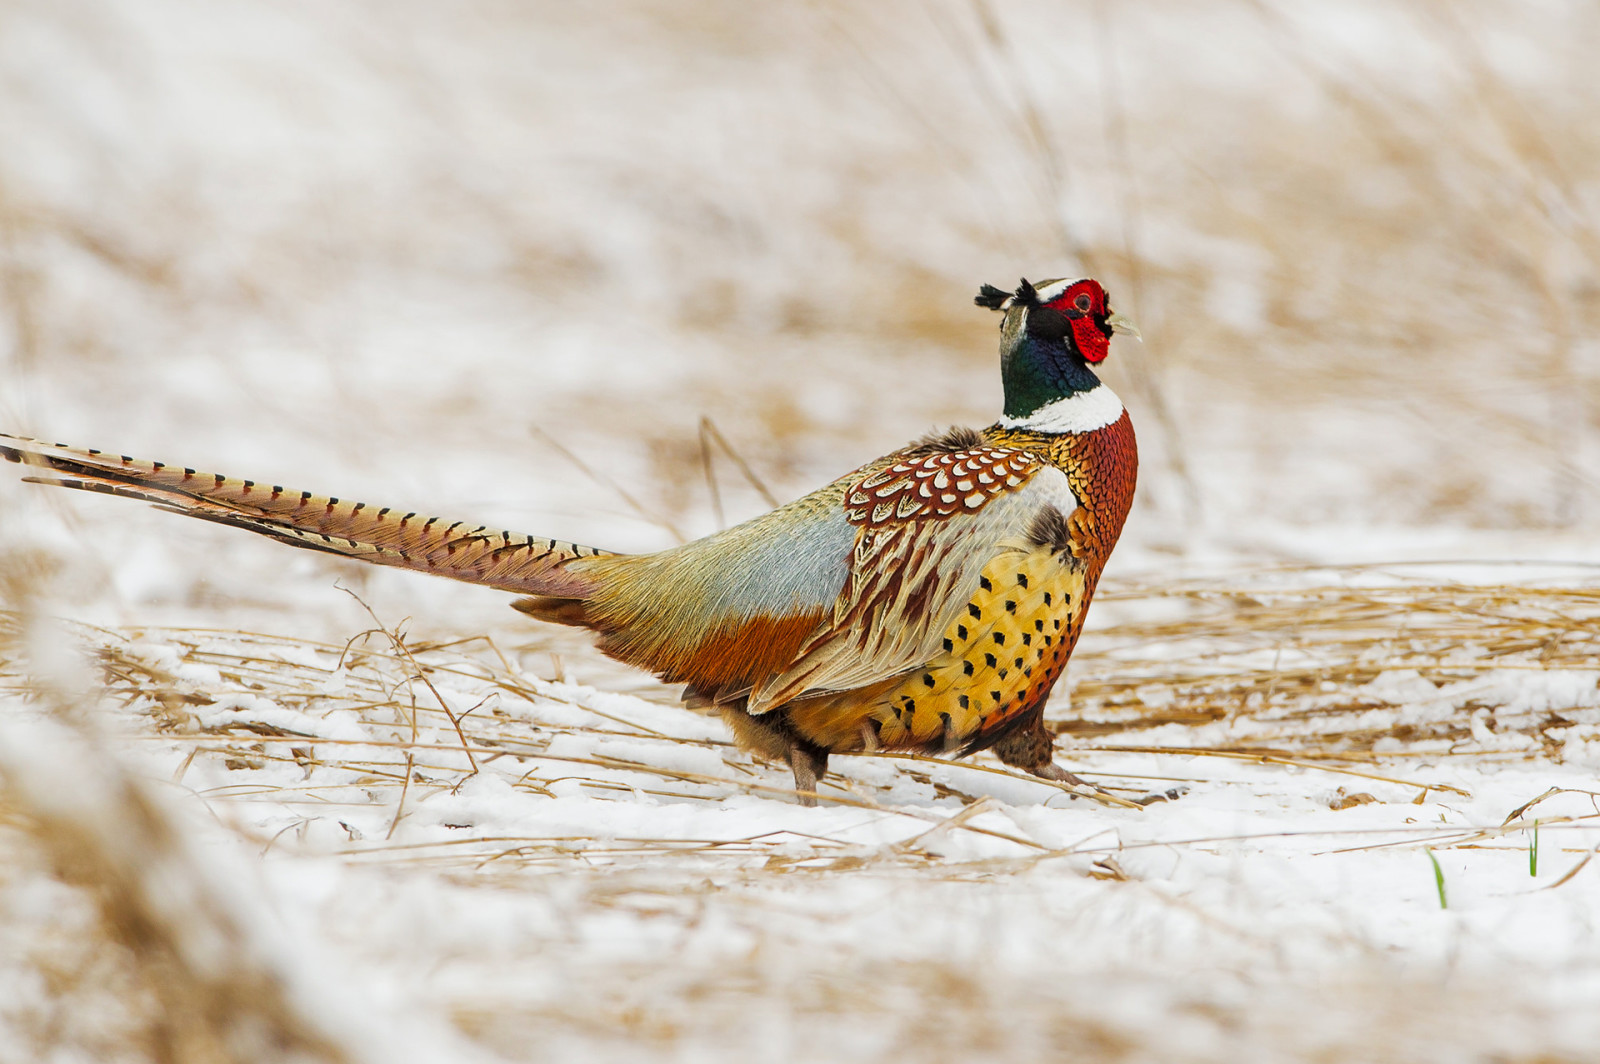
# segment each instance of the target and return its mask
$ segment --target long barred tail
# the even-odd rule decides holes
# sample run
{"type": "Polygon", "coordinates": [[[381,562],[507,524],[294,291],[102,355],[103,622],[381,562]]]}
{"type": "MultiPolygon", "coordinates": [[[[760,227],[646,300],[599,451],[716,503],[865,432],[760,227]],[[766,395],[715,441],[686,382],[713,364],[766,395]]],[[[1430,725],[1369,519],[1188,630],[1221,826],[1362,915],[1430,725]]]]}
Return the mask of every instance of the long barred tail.
{"type": "Polygon", "coordinates": [[[581,598],[592,589],[590,581],[565,569],[569,560],[611,553],[591,547],[417,515],[284,488],[90,450],[83,450],[0,434],[0,456],[39,471],[25,480],[144,500],[167,510],[244,529],[293,545],[381,564],[412,569],[508,591],[563,598],[581,598]]]}

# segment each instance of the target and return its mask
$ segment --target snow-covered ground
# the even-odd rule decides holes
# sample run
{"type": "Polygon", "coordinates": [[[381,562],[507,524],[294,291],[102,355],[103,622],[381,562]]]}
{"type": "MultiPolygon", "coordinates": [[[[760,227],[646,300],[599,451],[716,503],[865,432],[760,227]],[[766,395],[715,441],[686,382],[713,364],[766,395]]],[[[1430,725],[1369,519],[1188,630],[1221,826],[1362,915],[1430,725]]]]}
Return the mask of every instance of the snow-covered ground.
{"type": "Polygon", "coordinates": [[[576,634],[527,623],[497,593],[325,559],[125,502],[0,483],[0,1061],[269,1059],[594,1060],[1589,1060],[1600,1027],[1600,537],[1600,157],[1591,134],[1600,17],[1574,4],[1468,11],[1426,4],[810,4],[389,4],[0,2],[0,428],[625,549],[656,548],[760,511],[763,497],[701,427],[707,418],[775,496],[790,497],[939,424],[988,422],[997,408],[993,319],[969,305],[976,284],[1083,271],[1101,276],[1148,337],[1107,364],[1142,433],[1142,496],[1050,717],[1066,763],[1119,796],[1175,795],[1138,809],[1092,801],[1003,770],[994,759],[839,758],[822,808],[794,805],[786,771],[733,750],[719,722],[678,707],[675,691],[603,659],[576,634]]]}
{"type": "MultiPolygon", "coordinates": [[[[190,848],[149,887],[165,897],[174,875],[198,875],[249,930],[238,950],[263,949],[293,996],[317,1002],[361,1060],[483,1051],[485,1059],[987,1059],[1026,1054],[1109,1060],[1374,1059],[1585,1059],[1600,1028],[1600,865],[1586,866],[1600,839],[1600,592],[1571,590],[1572,568],[1544,567],[1516,586],[1455,583],[1462,569],[1396,575],[1392,568],[1125,591],[1106,612],[1148,615],[1104,629],[1076,660],[1076,698],[1056,700],[1069,763],[1119,796],[1174,795],[1142,808],[1111,807],[1008,772],[986,755],[963,763],[888,757],[838,759],[823,808],[803,809],[786,796],[787,772],[731,748],[719,723],[673,705],[669,693],[549,680],[551,657],[509,627],[447,648],[401,647],[372,625],[349,646],[235,631],[42,625],[32,642],[93,647],[109,684],[82,736],[41,725],[42,708],[10,701],[0,765],[23,781],[22,804],[117,823],[92,797],[119,765],[146,784],[190,848]]],[[[86,905],[47,876],[12,873],[0,885],[9,952],[4,1034],[20,1060],[43,1030],[64,1040],[59,1059],[141,1058],[108,1053],[103,1029],[139,1028],[129,1004],[99,1001],[93,978],[47,980],[86,905]]],[[[13,825],[9,848],[30,849],[13,825]]]]}

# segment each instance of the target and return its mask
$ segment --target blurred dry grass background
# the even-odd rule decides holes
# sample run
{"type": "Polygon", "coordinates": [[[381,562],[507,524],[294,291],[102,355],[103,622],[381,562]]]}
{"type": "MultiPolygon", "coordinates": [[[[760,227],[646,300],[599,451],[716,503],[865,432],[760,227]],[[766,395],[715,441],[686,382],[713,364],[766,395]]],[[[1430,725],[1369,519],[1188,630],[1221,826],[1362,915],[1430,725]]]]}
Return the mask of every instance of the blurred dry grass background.
{"type": "MultiPolygon", "coordinates": [[[[1600,23],[1592,5],[1162,3],[792,3],[416,4],[8,3],[0,7],[0,255],[6,424],[55,437],[78,431],[123,448],[180,441],[235,465],[274,452],[291,473],[333,450],[438,491],[416,427],[561,465],[526,432],[530,422],[611,463],[654,512],[681,520],[706,513],[693,426],[709,413],[788,494],[934,422],[986,420],[996,403],[991,324],[968,300],[978,281],[1093,271],[1142,323],[1149,342],[1118,354],[1109,372],[1140,413],[1150,514],[1133,533],[1180,548],[1197,515],[1224,531],[1251,522],[1564,527],[1594,516],[1600,479],[1600,253],[1596,84],[1588,67],[1600,23]]],[[[578,513],[605,497],[533,476],[513,493],[467,483],[462,499],[541,494],[578,513]]]]}
{"type": "MultiPolygon", "coordinates": [[[[1145,453],[1139,506],[1118,561],[1126,571],[1216,548],[1232,558],[1358,552],[1374,528],[1424,533],[1445,544],[1476,529],[1549,533],[1542,543],[1586,543],[1600,514],[1600,9],[1593,4],[1287,3],[1274,0],[606,1],[0,0],[0,428],[638,549],[711,530],[700,418],[709,417],[780,496],[791,496],[932,426],[994,417],[993,319],[970,305],[976,285],[1092,273],[1146,336],[1107,367],[1134,413],[1145,453]]],[[[1086,745],[1184,745],[1326,767],[1362,794],[1369,786],[1411,793],[1406,758],[1561,762],[1562,729],[1594,728],[1591,717],[1536,712],[1416,721],[1399,743],[1364,716],[1383,670],[1410,669],[1438,687],[1506,667],[1592,668],[1592,593],[1525,586],[1466,589],[1110,582],[1076,671],[1078,703],[1051,715],[1086,745]],[[1385,627],[1410,612],[1421,634],[1400,640],[1385,627]]],[[[384,616],[415,615],[418,637],[439,643],[513,623],[502,601],[365,574],[110,501],[43,498],[0,476],[0,606],[112,622],[219,624],[238,637],[220,651],[200,632],[162,630],[187,652],[223,654],[216,689],[196,691],[115,650],[143,632],[119,627],[79,633],[102,651],[109,691],[147,720],[149,741],[192,743],[198,758],[264,773],[309,757],[300,738],[248,718],[235,729],[197,725],[188,699],[270,690],[281,702],[314,690],[329,648],[243,629],[288,630],[333,646],[371,624],[329,574],[369,594],[384,616]]],[[[191,979],[187,934],[151,909],[136,862],[87,830],[120,824],[113,802],[64,814],[47,786],[0,791],[0,931],[35,994],[27,1035],[96,1059],[250,1059],[264,1043],[311,1058],[356,1054],[269,1000],[233,1030],[218,1016],[271,963],[191,979]]],[[[641,961],[632,1003],[547,1013],[508,994],[447,1003],[460,1030],[504,1054],[711,1045],[774,979],[803,987],[773,1024],[834,1019],[892,1054],[908,1044],[965,1060],[994,1050],[1148,1060],[1163,1044],[1128,1037],[1134,1026],[1067,1010],[1044,1027],[1005,1024],[1045,1012],[1027,972],[971,973],[958,960],[901,985],[893,1039],[873,1033],[869,989],[900,978],[876,961],[782,940],[662,991],[641,961]]],[[[1255,987],[1265,1005],[1193,1007],[1261,1052],[1421,1060],[1500,1006],[1497,987],[1457,983],[1446,989],[1364,954],[1335,988],[1255,987]]],[[[634,864],[621,876],[583,871],[570,839],[400,857],[524,889],[531,868],[572,875],[573,907],[665,905],[675,868],[774,858],[773,874],[832,880],[792,863],[795,840],[681,853],[668,839],[617,840],[605,857],[634,864]]],[[[385,807],[433,749],[399,726],[398,665],[371,647],[364,714],[398,730],[346,763],[326,743],[315,767],[385,807]]],[[[728,779],[577,763],[582,787],[716,800],[762,792],[729,751],[728,779]]],[[[608,690],[661,689],[595,661],[575,639],[524,629],[505,649],[528,673],[603,677],[608,690]]],[[[1503,1018],[1483,1037],[1500,1059],[1568,1059],[1539,1040],[1542,1019],[1503,1018]]],[[[943,769],[902,764],[849,782],[862,802],[908,780],[982,803],[943,769]]],[[[764,503],[724,456],[715,457],[728,519],[764,503]]],[[[496,653],[436,649],[428,660],[494,684],[496,653]]],[[[944,866],[913,846],[882,860],[955,880],[996,872],[944,866]]],[[[38,696],[37,674],[9,637],[8,694],[38,696]]],[[[249,945],[249,930],[220,902],[200,924],[249,945]]],[[[798,858],[845,866],[858,850],[818,840],[798,858]]],[[[175,849],[172,869],[206,895],[202,862],[175,849]]],[[[489,744],[521,733],[480,719],[467,731],[489,744]]],[[[587,720],[575,732],[609,735],[615,721],[587,720]]]]}

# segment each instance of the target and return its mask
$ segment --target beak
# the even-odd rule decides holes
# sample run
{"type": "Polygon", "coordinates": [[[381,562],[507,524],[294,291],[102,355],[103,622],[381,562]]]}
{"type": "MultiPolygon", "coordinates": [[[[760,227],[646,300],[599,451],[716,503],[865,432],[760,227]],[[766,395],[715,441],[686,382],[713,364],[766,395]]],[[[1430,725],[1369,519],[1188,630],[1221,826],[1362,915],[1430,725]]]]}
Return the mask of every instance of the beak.
{"type": "Polygon", "coordinates": [[[1110,327],[1114,332],[1129,335],[1142,342],[1142,337],[1139,330],[1130,319],[1118,313],[1112,313],[1106,320],[1106,325],[1110,327]]]}

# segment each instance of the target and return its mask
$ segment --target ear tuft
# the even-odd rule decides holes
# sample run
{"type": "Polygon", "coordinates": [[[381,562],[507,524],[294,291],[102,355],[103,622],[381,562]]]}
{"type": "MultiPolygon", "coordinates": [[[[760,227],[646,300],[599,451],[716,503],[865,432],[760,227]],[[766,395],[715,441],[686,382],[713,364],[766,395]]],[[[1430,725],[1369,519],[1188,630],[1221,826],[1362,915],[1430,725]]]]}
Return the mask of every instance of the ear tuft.
{"type": "Polygon", "coordinates": [[[975,305],[985,307],[992,310],[1000,310],[1004,302],[1011,297],[1009,293],[989,284],[982,284],[979,293],[974,299],[975,305]]]}
{"type": "Polygon", "coordinates": [[[1028,306],[1037,306],[1039,301],[1036,289],[1026,278],[1022,278],[1013,298],[1017,304],[1028,306]]]}

